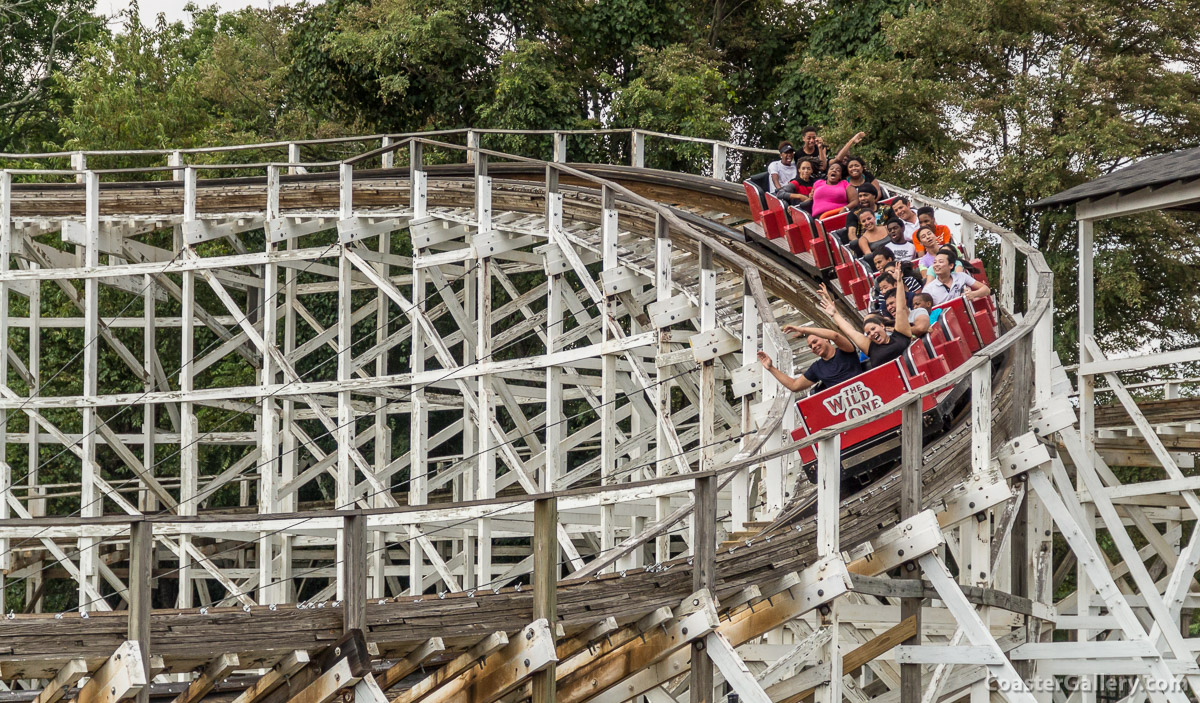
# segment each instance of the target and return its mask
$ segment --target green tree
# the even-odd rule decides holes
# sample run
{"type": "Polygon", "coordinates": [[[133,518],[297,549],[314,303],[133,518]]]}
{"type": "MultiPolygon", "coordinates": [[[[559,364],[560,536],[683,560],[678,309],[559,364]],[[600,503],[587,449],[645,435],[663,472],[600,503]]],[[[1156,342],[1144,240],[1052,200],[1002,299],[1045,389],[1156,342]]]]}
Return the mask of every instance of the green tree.
{"type": "MultiPolygon", "coordinates": [[[[192,21],[168,23],[160,15],[153,25],[142,24],[134,7],[125,13],[122,30],[99,37],[83,49],[84,60],[62,78],[68,94],[61,121],[66,147],[87,149],[158,148],[230,144],[346,133],[347,127],[327,121],[298,106],[288,90],[289,68],[292,62],[290,36],[297,12],[287,7],[268,10],[249,9],[221,14],[215,6],[204,9],[189,6],[192,21]]],[[[244,154],[244,158],[263,158],[257,154],[244,154]]]]}
{"type": "Polygon", "coordinates": [[[95,0],[0,0],[0,151],[40,151],[44,142],[54,138],[53,104],[62,97],[63,86],[57,75],[75,64],[81,44],[94,35],[100,20],[91,13],[95,0]]]}
{"type": "MultiPolygon", "coordinates": [[[[730,132],[728,119],[731,89],[720,69],[720,62],[699,47],[675,43],[661,50],[642,49],[639,53],[641,74],[622,87],[614,86],[614,99],[612,105],[612,125],[619,127],[631,127],[696,137],[727,139],[730,132]]],[[[664,148],[651,150],[646,166],[671,169],[697,170],[711,158],[711,149],[706,145],[671,143],[664,148]]]]}

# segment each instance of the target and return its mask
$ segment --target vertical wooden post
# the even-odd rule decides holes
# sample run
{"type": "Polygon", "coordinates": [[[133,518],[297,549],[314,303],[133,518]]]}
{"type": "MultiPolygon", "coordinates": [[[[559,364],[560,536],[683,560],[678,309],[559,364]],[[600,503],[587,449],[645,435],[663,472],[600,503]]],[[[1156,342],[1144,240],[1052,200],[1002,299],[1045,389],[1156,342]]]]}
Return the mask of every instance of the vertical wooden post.
{"type": "MultiPolygon", "coordinates": [[[[382,397],[376,397],[375,405],[374,467],[381,468],[390,465],[392,460],[392,430],[389,424],[387,410],[390,402],[382,397]]],[[[384,531],[379,530],[372,533],[367,569],[371,575],[370,592],[372,598],[385,598],[387,579],[385,573],[387,546],[384,531]]],[[[376,348],[385,348],[389,334],[389,300],[384,291],[380,288],[376,299],[376,348]]],[[[375,377],[387,376],[389,369],[389,354],[384,353],[377,356],[375,362],[375,377]]],[[[378,252],[385,256],[391,253],[392,235],[389,231],[379,235],[378,252]]],[[[373,492],[371,499],[372,507],[383,508],[392,504],[391,495],[373,492]]],[[[382,277],[390,280],[391,265],[383,261],[373,264],[382,277]]],[[[421,550],[415,549],[410,551],[410,555],[421,550]]],[[[412,477],[411,458],[409,470],[412,477]]]]}
{"type": "MultiPolygon", "coordinates": [[[[667,379],[672,373],[671,368],[656,365],[655,413],[656,419],[656,455],[655,470],[657,478],[667,476],[668,460],[671,452],[666,429],[671,423],[671,382],[667,379]]],[[[672,248],[669,225],[664,215],[658,212],[655,224],[655,279],[656,301],[661,302],[668,300],[672,295],[672,248]]],[[[663,534],[655,539],[655,562],[663,563],[670,559],[670,536],[663,534]]],[[[656,500],[655,520],[661,520],[671,512],[670,497],[662,496],[656,500]]],[[[672,350],[666,333],[668,328],[659,328],[658,354],[668,353],[672,350]]]]}
{"type": "Polygon", "coordinates": [[[410,162],[409,166],[410,176],[410,205],[414,218],[425,216],[427,205],[427,178],[423,162],[423,144],[415,139],[410,142],[410,162]]]}
{"type": "Polygon", "coordinates": [[[183,181],[183,159],[181,151],[175,150],[168,155],[168,166],[173,169],[169,172],[171,180],[179,181],[183,181]]]}
{"type": "MultiPolygon", "coordinates": [[[[381,167],[385,169],[394,169],[395,151],[386,151],[381,154],[381,167]]],[[[381,138],[381,148],[385,149],[393,145],[392,137],[386,135],[381,138]]]]}
{"type": "Polygon", "coordinates": [[[288,143],[288,174],[293,175],[304,172],[302,168],[296,165],[300,163],[300,145],[296,143],[288,143]]]}
{"type": "Polygon", "coordinates": [[[713,178],[724,181],[728,180],[727,167],[728,147],[720,142],[712,144],[713,154],[713,178]]]}
{"type": "Polygon", "coordinates": [[[1016,283],[1015,244],[1010,240],[1001,236],[1000,243],[1000,278],[999,304],[1002,309],[1014,311],[1016,283]]]}
{"type": "MultiPolygon", "coordinates": [[[[11,203],[12,187],[11,173],[0,170],[0,272],[7,274],[10,266],[10,257],[13,246],[12,237],[11,203]]],[[[5,352],[0,359],[0,382],[7,384],[8,372],[7,351],[11,344],[9,337],[9,283],[0,282],[0,344],[4,345],[5,352]]],[[[11,490],[12,472],[7,453],[7,431],[8,411],[0,411],[0,492],[6,493],[11,490]]],[[[10,539],[0,537],[0,593],[6,593],[4,575],[11,566],[12,558],[9,552],[10,539]]],[[[10,518],[10,506],[4,500],[4,505],[0,506],[0,519],[10,518]]],[[[39,429],[36,424],[30,422],[29,435],[35,439],[39,429]]],[[[31,349],[33,346],[33,338],[39,334],[37,327],[31,324],[30,329],[31,349]]],[[[36,454],[32,454],[30,460],[31,470],[35,470],[39,460],[36,454]]],[[[32,586],[27,586],[25,591],[29,593],[32,586]]],[[[31,297],[31,308],[35,299],[31,297]]],[[[36,392],[31,387],[30,394],[36,392]]],[[[32,489],[28,495],[34,496],[32,489]]],[[[40,284],[34,281],[35,288],[40,284]]]]}
{"type": "MultiPolygon", "coordinates": [[[[743,280],[742,355],[743,363],[754,363],[759,346],[758,341],[759,315],[757,303],[754,297],[749,280],[743,280]]],[[[750,508],[752,501],[750,495],[750,470],[748,466],[736,472],[731,483],[731,514],[733,531],[741,531],[745,529],[745,524],[750,518],[750,508]]],[[[754,427],[751,409],[756,393],[751,393],[741,397],[741,431],[746,434],[740,443],[744,448],[750,440],[749,433],[754,427]]]]}
{"type": "Polygon", "coordinates": [[[638,168],[643,168],[645,161],[645,135],[641,131],[634,129],[631,134],[631,166],[638,168]]]}
{"type": "Polygon", "coordinates": [[[552,151],[552,160],[556,163],[567,163],[567,135],[563,133],[557,132],[553,134],[552,151]]]}
{"type": "MultiPolygon", "coordinates": [[[[971,467],[973,472],[981,472],[987,469],[991,460],[992,387],[991,368],[990,364],[983,364],[971,373],[971,416],[972,420],[971,431],[971,467]]],[[[1025,383],[1019,378],[1016,383],[1025,383]]]]}
{"type": "MultiPolygon", "coordinates": [[[[495,391],[490,375],[481,373],[477,377],[477,400],[478,406],[476,434],[477,452],[476,499],[484,500],[495,496],[496,470],[496,454],[490,430],[495,411],[495,391]]],[[[481,361],[490,360],[493,348],[492,327],[492,296],[491,257],[481,255],[478,262],[475,305],[476,309],[476,358],[481,361]]],[[[479,235],[492,231],[492,181],[488,173],[488,157],[483,154],[475,154],[476,214],[479,235]]],[[[489,584],[492,578],[491,518],[483,517],[477,520],[477,585],[489,584]]],[[[474,146],[478,147],[478,133],[468,132],[475,137],[474,146]]]]}
{"type": "MultiPolygon", "coordinates": [[[[616,403],[618,382],[617,377],[617,353],[607,353],[602,356],[602,376],[600,416],[601,428],[600,466],[602,483],[607,484],[616,482],[618,415],[616,403]]],[[[601,237],[602,271],[615,271],[618,266],[618,215],[613,191],[605,185],[602,190],[601,237]]],[[[613,548],[615,544],[615,505],[601,505],[600,545],[602,553],[613,548]]],[[[616,320],[618,312],[618,298],[606,289],[603,313],[605,320],[616,320]]],[[[614,334],[609,324],[602,321],[602,338],[606,343],[614,339],[614,334]]]]}
{"type": "MultiPolygon", "coordinates": [[[[692,591],[707,589],[712,592],[715,586],[716,518],[717,504],[717,480],[715,475],[706,475],[696,479],[695,490],[692,567],[693,571],[692,591]]],[[[698,639],[691,644],[691,672],[690,695],[691,703],[713,703],[713,665],[706,652],[704,639],[698,639]]]]}
{"type": "Polygon", "coordinates": [[[473,130],[468,130],[466,138],[467,153],[466,154],[466,160],[468,164],[472,164],[476,162],[477,156],[476,150],[480,147],[480,137],[479,133],[473,130]]]}
{"type": "Polygon", "coordinates": [[[964,216],[959,226],[960,236],[960,241],[969,258],[975,258],[975,254],[976,236],[974,223],[969,220],[964,216]]]}
{"type": "MultiPolygon", "coordinates": [[[[716,358],[710,358],[701,363],[699,390],[699,428],[698,471],[707,471],[713,469],[713,463],[716,452],[715,441],[715,405],[716,401],[715,376],[716,358]]],[[[700,296],[700,332],[708,332],[717,328],[716,316],[717,298],[717,273],[714,264],[712,250],[702,243],[700,249],[700,278],[699,282],[700,296]]]]}
{"type": "MultiPolygon", "coordinates": [[[[180,467],[181,481],[179,515],[196,515],[195,497],[198,485],[198,426],[193,402],[180,402],[180,467]]],[[[196,272],[184,271],[181,275],[181,308],[182,324],[181,331],[179,385],[181,391],[188,392],[194,390],[195,290],[196,272]]],[[[176,608],[189,608],[193,605],[191,556],[188,549],[193,537],[189,535],[179,535],[180,548],[178,581],[179,585],[176,608]]],[[[197,217],[197,171],[188,166],[184,171],[184,221],[194,221],[197,217]]],[[[180,235],[180,247],[190,247],[183,239],[181,228],[176,228],[180,235]]]]}
{"type": "MultiPolygon", "coordinates": [[[[1080,220],[1078,235],[1079,263],[1078,270],[1078,316],[1079,364],[1092,361],[1093,357],[1086,342],[1094,333],[1095,316],[1094,309],[1094,229],[1092,220],[1080,220]]],[[[1078,377],[1079,434],[1083,444],[1084,461],[1091,462],[1095,455],[1095,377],[1080,373],[1078,377]]],[[[1077,572],[1076,613],[1081,616],[1091,615],[1092,591],[1094,586],[1080,563],[1077,572]]],[[[1091,504],[1083,502],[1082,507],[1085,512],[1084,520],[1081,526],[1093,543],[1095,538],[1095,511],[1091,504]]],[[[1096,703],[1094,677],[1088,677],[1085,681],[1081,679],[1080,699],[1080,703],[1096,703]]],[[[1095,633],[1081,627],[1076,634],[1080,642],[1088,641],[1095,633]]],[[[1085,490],[1082,470],[1076,470],[1077,490],[1085,490]]]]}
{"type": "MultiPolygon", "coordinates": [[[[337,443],[337,465],[335,505],[337,509],[353,509],[358,492],[356,488],[356,469],[351,456],[355,448],[355,426],[356,422],[350,391],[340,391],[338,395],[338,421],[335,439],[337,443]]],[[[345,254],[339,251],[337,326],[338,345],[337,362],[337,377],[340,383],[346,383],[353,377],[352,360],[352,323],[353,319],[352,286],[353,266],[345,254]]],[[[339,168],[339,217],[344,220],[353,217],[353,165],[341,164],[339,168]]],[[[343,240],[342,246],[347,247],[351,244],[343,240]]]]}
{"type": "MultiPolygon", "coordinates": [[[[840,520],[841,480],[840,435],[817,442],[817,555],[820,560],[840,555],[840,520]]],[[[830,638],[820,649],[820,660],[824,666],[828,663],[830,675],[828,682],[817,686],[814,692],[814,703],[842,703],[842,662],[839,650],[839,625],[838,604],[836,600],[818,611],[819,625],[829,628],[830,638]]]]}
{"type": "MultiPolygon", "coordinates": [[[[533,620],[546,618],[553,636],[557,620],[556,594],[558,573],[557,498],[550,497],[536,500],[534,506],[533,563],[533,620]]],[[[553,662],[533,675],[532,703],[556,703],[556,667],[553,662]]]]}
{"type": "MultiPolygon", "coordinates": [[[[540,483],[541,490],[548,492],[555,490],[555,482],[567,469],[567,455],[561,444],[566,435],[562,398],[562,368],[549,364],[546,369],[546,385],[545,444],[546,460],[540,483]]],[[[547,276],[546,311],[546,353],[550,354],[558,351],[561,344],[564,306],[563,295],[567,287],[562,273],[552,273],[547,276]]],[[[561,229],[563,214],[563,197],[559,189],[559,171],[553,167],[546,166],[546,218],[548,231],[561,229]]],[[[550,247],[557,247],[551,239],[550,247]]]]}
{"type": "Polygon", "coordinates": [[[345,515],[342,519],[342,556],[338,571],[343,613],[343,632],[354,630],[366,630],[366,609],[367,591],[366,516],[356,513],[345,515]]]}
{"type": "MultiPolygon", "coordinates": [[[[150,680],[150,663],[151,651],[150,646],[152,597],[153,589],[153,523],[136,517],[130,524],[130,545],[129,572],[127,579],[130,594],[126,638],[137,643],[140,649],[142,666],[146,682],[150,680]]],[[[149,703],[149,686],[142,686],[135,699],[137,703],[149,703]]]]}
{"type": "MultiPolygon", "coordinates": [[[[97,426],[100,421],[96,407],[86,407],[82,414],[82,440],[83,458],[81,496],[81,515],[87,518],[100,517],[103,512],[103,504],[96,481],[100,476],[100,466],[97,459],[97,426]]],[[[89,277],[84,283],[85,320],[83,364],[83,395],[97,396],[99,367],[99,280],[89,277]]],[[[99,175],[93,171],[87,171],[84,176],[86,198],[85,205],[86,241],[84,254],[85,266],[90,269],[99,268],[99,175]]],[[[85,604],[92,600],[85,582],[94,593],[99,584],[99,539],[86,537],[79,540],[80,556],[80,603],[85,604]]]]}
{"type": "MultiPolygon", "coordinates": [[[[919,399],[904,406],[902,410],[901,451],[902,465],[900,515],[902,520],[915,516],[922,508],[922,475],[923,461],[922,420],[921,403],[919,399]]],[[[901,703],[919,703],[922,693],[920,664],[901,664],[901,703]]],[[[901,602],[901,621],[915,616],[917,624],[917,633],[904,643],[918,646],[921,642],[921,598],[903,598],[901,602]]]]}
{"type": "Polygon", "coordinates": [[[77,172],[76,179],[76,183],[85,183],[85,175],[84,173],[87,169],[87,156],[82,152],[75,152],[71,154],[70,160],[71,168],[77,172]]]}
{"type": "MultiPolygon", "coordinates": [[[[258,510],[261,515],[276,512],[278,477],[279,409],[274,398],[266,395],[261,401],[260,420],[258,510]]],[[[275,539],[274,531],[262,531],[259,540],[259,577],[258,602],[265,605],[281,602],[274,565],[275,539]]],[[[263,339],[267,349],[277,345],[278,321],[276,313],[278,302],[278,264],[268,261],[263,268],[264,277],[262,322],[263,339]]],[[[270,221],[279,217],[280,189],[280,168],[276,165],[269,165],[267,171],[267,190],[266,219],[270,221]]],[[[262,356],[261,384],[265,387],[275,383],[279,370],[275,356],[265,352],[262,356]]],[[[278,245],[268,235],[265,239],[265,251],[268,256],[278,252],[278,245]]]]}

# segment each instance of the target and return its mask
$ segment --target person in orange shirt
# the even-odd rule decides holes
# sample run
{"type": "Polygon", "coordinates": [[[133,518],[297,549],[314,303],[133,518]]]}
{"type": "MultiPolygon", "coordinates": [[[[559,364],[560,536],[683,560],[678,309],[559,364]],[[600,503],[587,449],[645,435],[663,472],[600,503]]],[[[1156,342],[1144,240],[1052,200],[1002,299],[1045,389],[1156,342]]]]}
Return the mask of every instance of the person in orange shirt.
{"type": "MultiPolygon", "coordinates": [[[[935,218],[935,209],[926,205],[917,209],[917,214],[920,227],[933,229],[937,236],[939,246],[951,243],[952,236],[948,226],[937,224],[935,218]]],[[[924,255],[925,249],[918,237],[913,236],[913,241],[917,259],[924,255]]]]}

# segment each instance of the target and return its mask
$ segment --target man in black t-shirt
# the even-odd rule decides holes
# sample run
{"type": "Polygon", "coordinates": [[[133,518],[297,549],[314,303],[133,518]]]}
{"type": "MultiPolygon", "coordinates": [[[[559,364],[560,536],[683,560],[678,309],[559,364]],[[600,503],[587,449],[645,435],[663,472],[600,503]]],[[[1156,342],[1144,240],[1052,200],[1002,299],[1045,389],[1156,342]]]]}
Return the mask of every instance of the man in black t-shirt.
{"type": "Polygon", "coordinates": [[[863,371],[857,351],[851,342],[844,336],[834,331],[816,327],[809,327],[786,325],[783,330],[797,336],[802,334],[807,336],[807,341],[810,349],[818,358],[801,376],[794,378],[775,368],[769,355],[762,351],[758,353],[759,362],[784,386],[794,392],[805,390],[820,382],[823,388],[828,388],[854,377],[863,371]]]}

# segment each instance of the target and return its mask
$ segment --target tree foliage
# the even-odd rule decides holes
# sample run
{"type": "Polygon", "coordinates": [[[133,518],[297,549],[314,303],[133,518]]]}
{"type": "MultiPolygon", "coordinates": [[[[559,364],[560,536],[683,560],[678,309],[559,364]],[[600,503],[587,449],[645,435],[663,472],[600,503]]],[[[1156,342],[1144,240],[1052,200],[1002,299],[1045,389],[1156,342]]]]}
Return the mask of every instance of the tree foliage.
{"type": "Polygon", "coordinates": [[[44,141],[54,140],[53,105],[61,96],[63,86],[56,73],[75,62],[80,45],[94,35],[100,24],[90,12],[95,0],[0,0],[0,151],[40,151],[44,141]]]}

